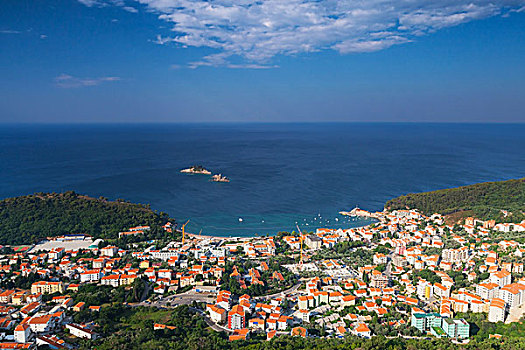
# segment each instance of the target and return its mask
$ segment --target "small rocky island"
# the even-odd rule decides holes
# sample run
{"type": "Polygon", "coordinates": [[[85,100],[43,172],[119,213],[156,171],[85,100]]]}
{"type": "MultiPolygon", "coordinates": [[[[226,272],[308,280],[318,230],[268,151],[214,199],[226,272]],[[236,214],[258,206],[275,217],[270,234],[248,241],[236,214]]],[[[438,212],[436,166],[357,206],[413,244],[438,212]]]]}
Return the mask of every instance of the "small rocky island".
{"type": "Polygon", "coordinates": [[[189,168],[185,169],[183,169],[179,172],[183,173],[198,174],[211,175],[211,172],[203,167],[204,166],[197,165],[199,166],[193,166],[189,168]]]}
{"type": "MultiPolygon", "coordinates": [[[[183,169],[179,172],[183,173],[192,174],[196,174],[211,175],[211,171],[207,170],[203,166],[199,165],[194,165],[189,168],[185,169],[183,169]]],[[[216,174],[212,175],[210,181],[217,182],[230,182],[230,179],[229,179],[221,174],[216,174]]]]}
{"type": "Polygon", "coordinates": [[[226,177],[221,174],[217,174],[212,176],[212,181],[217,182],[230,182],[230,180],[226,177]]]}

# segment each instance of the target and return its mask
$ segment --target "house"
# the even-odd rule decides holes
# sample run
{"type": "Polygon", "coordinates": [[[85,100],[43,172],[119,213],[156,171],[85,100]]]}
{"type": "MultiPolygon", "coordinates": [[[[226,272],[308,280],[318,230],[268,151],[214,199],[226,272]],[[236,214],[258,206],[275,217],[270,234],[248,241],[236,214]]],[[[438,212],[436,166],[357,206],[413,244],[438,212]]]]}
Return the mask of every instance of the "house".
{"type": "Polygon", "coordinates": [[[74,306],[72,308],[73,311],[78,312],[82,311],[85,307],[85,303],[84,302],[80,302],[78,303],[74,306]]]}
{"type": "Polygon", "coordinates": [[[459,319],[443,318],[441,328],[445,333],[448,336],[452,338],[457,338],[461,339],[465,338],[469,338],[470,334],[470,324],[463,319],[459,319]]]}
{"type": "Polygon", "coordinates": [[[368,326],[364,323],[359,323],[355,328],[353,332],[356,335],[360,337],[369,338],[371,337],[371,331],[368,326]]]}
{"type": "Polygon", "coordinates": [[[234,330],[233,335],[232,333],[229,337],[229,341],[244,340],[248,339],[249,337],[249,333],[250,333],[249,329],[243,328],[245,329],[238,329],[234,330]]]}
{"type": "Polygon", "coordinates": [[[371,281],[370,286],[374,288],[383,288],[388,287],[389,282],[387,277],[379,271],[376,270],[372,270],[371,275],[371,281]]]}
{"type": "Polygon", "coordinates": [[[118,287],[120,282],[119,283],[120,276],[116,274],[110,274],[112,275],[108,275],[101,278],[101,285],[109,285],[114,287],[118,287]]]}
{"type": "Polygon", "coordinates": [[[100,251],[101,255],[111,257],[117,255],[118,251],[118,247],[114,246],[106,246],[108,247],[101,248],[100,251]]]}
{"type": "Polygon", "coordinates": [[[97,334],[88,329],[87,328],[75,323],[71,323],[66,325],[66,327],[70,332],[73,335],[79,338],[84,338],[92,340],[96,339],[98,336],[97,334]]]}
{"type": "Polygon", "coordinates": [[[14,320],[9,317],[3,317],[1,318],[0,319],[0,330],[10,330],[15,324],[16,323],[15,320],[14,320]]]}
{"type": "Polygon", "coordinates": [[[272,331],[267,332],[267,339],[266,337],[267,341],[268,341],[272,339],[276,336],[277,332],[276,330],[272,330],[272,331]]]}
{"type": "Polygon", "coordinates": [[[514,283],[506,285],[499,290],[499,298],[505,301],[509,308],[517,307],[525,302],[525,285],[520,283],[514,283]]]}
{"type": "Polygon", "coordinates": [[[476,286],[476,294],[480,296],[482,298],[488,300],[490,300],[496,297],[498,297],[499,290],[500,288],[498,284],[494,283],[481,283],[476,286]]]}
{"type": "Polygon", "coordinates": [[[387,262],[387,257],[385,254],[377,253],[373,256],[373,263],[377,265],[382,264],[386,264],[387,262]]]}
{"type": "Polygon", "coordinates": [[[488,316],[488,321],[491,322],[504,322],[505,319],[507,306],[504,300],[499,298],[493,298],[490,304],[488,316]]]}
{"type": "Polygon", "coordinates": [[[169,269],[160,269],[158,272],[158,278],[164,278],[170,280],[172,279],[173,271],[169,269]]]}
{"type": "Polygon", "coordinates": [[[37,333],[41,333],[49,331],[53,328],[54,324],[54,319],[53,317],[49,315],[44,315],[46,316],[35,316],[31,318],[28,322],[32,332],[37,333]]]}
{"type": "Polygon", "coordinates": [[[304,338],[308,337],[308,331],[306,328],[302,327],[293,327],[290,333],[291,336],[299,336],[304,338]]]}
{"type": "Polygon", "coordinates": [[[41,305],[41,304],[37,302],[33,302],[24,306],[24,307],[20,309],[20,311],[22,314],[27,316],[28,315],[36,312],[40,309],[41,305]]]}
{"type": "Polygon", "coordinates": [[[302,296],[302,295],[298,297],[298,305],[299,309],[308,309],[315,306],[315,302],[313,296],[310,295],[306,296],[302,296]]]}
{"type": "Polygon", "coordinates": [[[93,268],[96,269],[100,269],[104,267],[107,260],[103,256],[103,258],[94,259],[93,262],[93,268]]]}
{"type": "Polygon", "coordinates": [[[469,255],[469,252],[467,247],[460,247],[462,248],[454,249],[443,249],[442,252],[442,258],[444,262],[454,263],[457,262],[462,262],[467,260],[469,255]]]}
{"type": "Polygon", "coordinates": [[[263,331],[265,330],[265,320],[261,318],[253,318],[249,320],[249,328],[256,329],[263,331]]]}
{"type": "Polygon", "coordinates": [[[64,283],[62,282],[40,281],[32,284],[31,289],[31,293],[34,294],[44,294],[63,293],[64,291],[64,283]]]}
{"type": "Polygon", "coordinates": [[[30,326],[27,324],[20,324],[15,328],[14,333],[14,338],[17,343],[29,343],[32,339],[33,335],[30,326]]]}
{"type": "Polygon", "coordinates": [[[30,343],[24,343],[6,342],[0,342],[0,349],[36,349],[35,345],[30,343]]]}
{"type": "Polygon", "coordinates": [[[15,291],[13,290],[6,290],[1,293],[0,294],[0,303],[11,303],[13,295],[15,294],[15,291]]]}
{"type": "Polygon", "coordinates": [[[241,305],[235,305],[232,309],[232,310],[228,312],[228,328],[231,329],[242,329],[246,327],[245,312],[241,305]]]}
{"type": "Polygon", "coordinates": [[[277,330],[277,320],[275,319],[267,319],[266,322],[266,326],[267,330],[277,330]]]}
{"type": "Polygon", "coordinates": [[[313,235],[307,235],[305,239],[304,238],[304,243],[311,249],[316,250],[321,248],[323,242],[321,238],[317,236],[313,235]]]}
{"type": "Polygon", "coordinates": [[[102,278],[103,274],[100,270],[96,269],[92,270],[89,270],[81,273],[80,276],[80,282],[82,283],[86,283],[97,282],[102,278]]]}
{"type": "Polygon", "coordinates": [[[501,270],[491,274],[489,278],[490,282],[496,284],[500,287],[502,287],[506,285],[511,283],[511,273],[505,270],[501,270]]]}
{"type": "Polygon", "coordinates": [[[438,296],[441,298],[445,297],[446,298],[450,297],[450,288],[448,288],[444,286],[440,283],[435,283],[433,287],[433,294],[438,296]]]}
{"type": "Polygon", "coordinates": [[[214,322],[217,323],[221,323],[225,322],[226,318],[226,310],[222,308],[219,306],[211,304],[208,304],[206,308],[210,315],[210,319],[214,322]]]}
{"type": "Polygon", "coordinates": [[[352,295],[346,295],[341,298],[341,304],[343,307],[348,306],[355,305],[355,303],[356,297],[352,295]]]}
{"type": "Polygon", "coordinates": [[[25,303],[26,299],[28,293],[24,291],[20,292],[13,293],[12,300],[13,305],[21,305],[25,303]]]}
{"type": "Polygon", "coordinates": [[[277,329],[280,330],[286,330],[291,323],[292,319],[291,317],[287,316],[280,316],[277,320],[277,329]]]}
{"type": "Polygon", "coordinates": [[[65,342],[63,340],[59,339],[55,336],[42,335],[38,335],[36,338],[36,344],[39,348],[41,346],[45,346],[51,349],[67,349],[65,342]]]}
{"type": "Polygon", "coordinates": [[[175,326],[171,326],[163,324],[156,323],[153,325],[153,329],[156,330],[161,330],[165,329],[170,330],[175,330],[176,328],[175,326]]]}
{"type": "Polygon", "coordinates": [[[218,297],[217,295],[216,305],[226,310],[230,310],[230,299],[229,294],[219,293],[218,297]]]}
{"type": "Polygon", "coordinates": [[[72,290],[70,291],[78,292],[80,285],[78,284],[69,284],[67,288],[67,290],[72,290]]]}

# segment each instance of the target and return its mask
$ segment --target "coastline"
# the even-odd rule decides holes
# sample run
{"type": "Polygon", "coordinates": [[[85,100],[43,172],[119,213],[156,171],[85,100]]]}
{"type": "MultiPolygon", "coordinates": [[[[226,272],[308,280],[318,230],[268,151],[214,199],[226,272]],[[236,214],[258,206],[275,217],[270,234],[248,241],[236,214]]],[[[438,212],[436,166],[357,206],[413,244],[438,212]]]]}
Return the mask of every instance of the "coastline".
{"type": "MultiPolygon", "coordinates": [[[[186,231],[186,236],[189,237],[201,239],[220,240],[230,240],[241,241],[250,240],[255,238],[270,237],[275,236],[280,232],[288,232],[297,231],[296,225],[284,224],[282,225],[275,225],[274,230],[266,230],[268,233],[260,234],[261,229],[239,228],[244,231],[252,232],[245,235],[237,234],[221,234],[208,232],[201,234],[186,231]]],[[[340,221],[340,224],[333,222],[326,224],[327,225],[319,224],[313,226],[309,226],[303,222],[299,222],[300,229],[305,233],[315,232],[318,229],[331,229],[336,230],[340,229],[344,230],[351,229],[357,229],[369,226],[379,221],[376,216],[370,213],[372,215],[358,215],[356,216],[342,215],[347,221],[340,221]]],[[[232,231],[235,229],[229,228],[228,231],[232,231]]]]}

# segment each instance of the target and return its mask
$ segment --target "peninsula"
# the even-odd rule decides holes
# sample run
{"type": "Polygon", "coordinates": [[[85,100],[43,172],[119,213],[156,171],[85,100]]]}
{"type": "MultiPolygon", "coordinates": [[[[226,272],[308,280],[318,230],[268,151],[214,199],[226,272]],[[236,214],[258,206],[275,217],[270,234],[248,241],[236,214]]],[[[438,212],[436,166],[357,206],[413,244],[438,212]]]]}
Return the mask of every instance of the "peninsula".
{"type": "Polygon", "coordinates": [[[518,223],[525,220],[525,178],[502,181],[481,183],[449,189],[445,189],[428,192],[407,194],[390,200],[386,203],[385,208],[390,210],[403,209],[417,209],[426,215],[437,213],[444,215],[447,220],[454,223],[470,216],[475,216],[482,219],[518,223]]]}

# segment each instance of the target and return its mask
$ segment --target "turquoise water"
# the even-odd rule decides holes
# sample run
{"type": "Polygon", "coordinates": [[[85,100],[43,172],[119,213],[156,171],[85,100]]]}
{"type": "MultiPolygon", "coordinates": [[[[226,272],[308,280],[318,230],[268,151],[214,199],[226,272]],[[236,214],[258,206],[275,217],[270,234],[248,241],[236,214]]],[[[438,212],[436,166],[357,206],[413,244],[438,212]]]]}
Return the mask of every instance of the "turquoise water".
{"type": "Polygon", "coordinates": [[[293,230],[296,222],[304,229],[319,227],[355,227],[369,222],[339,216],[338,211],[351,209],[357,205],[368,210],[381,210],[388,199],[403,194],[451,187],[485,181],[525,177],[525,125],[452,124],[280,124],[154,125],[0,126],[0,198],[8,197],[43,191],[57,191],[73,190],[93,196],[104,196],[111,199],[122,198],[135,202],[151,204],[152,208],[166,212],[181,221],[191,219],[188,230],[196,233],[240,236],[273,233],[283,230],[293,230]],[[199,164],[231,178],[231,183],[211,183],[207,176],[180,174],[180,169],[199,164]]]}

